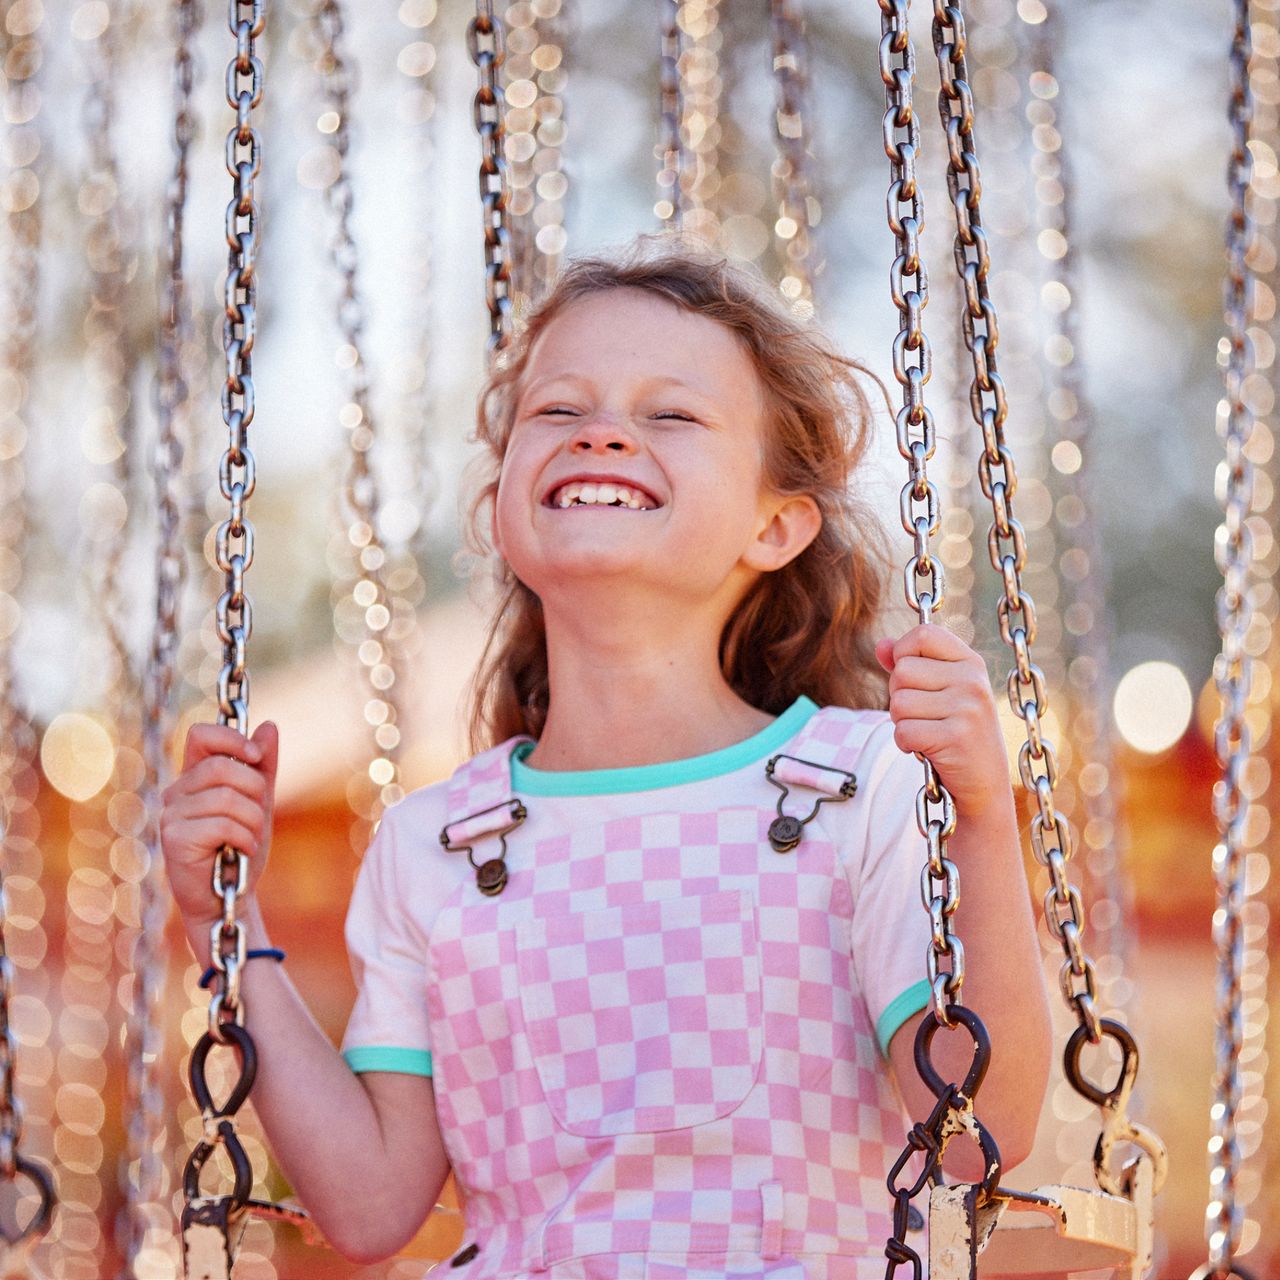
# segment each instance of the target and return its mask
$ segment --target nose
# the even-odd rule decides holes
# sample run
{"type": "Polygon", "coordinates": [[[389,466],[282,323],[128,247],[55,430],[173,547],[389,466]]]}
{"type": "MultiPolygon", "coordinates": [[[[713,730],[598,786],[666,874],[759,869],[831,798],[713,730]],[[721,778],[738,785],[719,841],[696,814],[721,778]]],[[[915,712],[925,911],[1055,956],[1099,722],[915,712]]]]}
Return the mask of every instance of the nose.
{"type": "Polygon", "coordinates": [[[604,453],[629,455],[636,451],[636,442],[628,427],[612,415],[598,414],[589,417],[580,422],[570,439],[569,447],[572,452],[582,454],[604,453]]]}

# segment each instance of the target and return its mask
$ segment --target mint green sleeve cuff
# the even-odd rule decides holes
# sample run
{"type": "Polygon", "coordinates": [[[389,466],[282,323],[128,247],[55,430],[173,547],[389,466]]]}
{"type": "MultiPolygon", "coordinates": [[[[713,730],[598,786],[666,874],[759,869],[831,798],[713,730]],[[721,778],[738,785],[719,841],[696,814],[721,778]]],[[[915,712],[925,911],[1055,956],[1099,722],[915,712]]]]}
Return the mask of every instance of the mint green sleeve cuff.
{"type": "Polygon", "coordinates": [[[882,1052],[887,1056],[890,1043],[895,1033],[908,1019],[928,1006],[931,998],[930,983],[925,979],[921,979],[899,994],[883,1011],[876,1024],[876,1034],[882,1052]]]}
{"type": "Polygon", "coordinates": [[[342,1057],[355,1074],[379,1071],[393,1072],[426,1077],[433,1077],[432,1056],[430,1050],[377,1046],[347,1048],[342,1057]]]}

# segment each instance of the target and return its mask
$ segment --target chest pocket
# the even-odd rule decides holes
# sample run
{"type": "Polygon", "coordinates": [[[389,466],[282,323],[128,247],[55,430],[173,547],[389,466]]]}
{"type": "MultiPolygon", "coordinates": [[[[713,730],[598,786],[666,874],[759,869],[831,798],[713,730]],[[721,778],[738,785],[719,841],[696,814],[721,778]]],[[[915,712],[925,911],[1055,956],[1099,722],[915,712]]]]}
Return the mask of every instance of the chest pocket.
{"type": "Polygon", "coordinates": [[[516,930],[521,1008],[543,1094],[556,1123],[572,1134],[599,1137],[685,1128],[717,1120],[740,1106],[756,1081],[762,1054],[762,1001],[755,905],[751,893],[735,890],[524,921],[516,930]]]}

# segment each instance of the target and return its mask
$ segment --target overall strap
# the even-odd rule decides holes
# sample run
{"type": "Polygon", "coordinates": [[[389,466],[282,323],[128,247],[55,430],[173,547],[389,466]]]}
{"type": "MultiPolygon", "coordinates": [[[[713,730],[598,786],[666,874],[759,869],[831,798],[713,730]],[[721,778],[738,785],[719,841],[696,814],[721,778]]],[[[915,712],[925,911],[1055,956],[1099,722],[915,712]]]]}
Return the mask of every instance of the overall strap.
{"type": "Polygon", "coordinates": [[[440,841],[446,850],[465,855],[476,870],[477,887],[488,897],[500,893],[507,883],[506,836],[524,821],[527,811],[522,801],[513,794],[510,772],[511,753],[521,739],[513,738],[465,762],[452,775],[446,790],[446,822],[440,833],[440,841]]]}
{"type": "Polygon", "coordinates": [[[764,767],[766,779],[779,791],[776,817],[769,826],[768,837],[773,848],[780,853],[789,852],[801,842],[804,829],[824,803],[847,801],[857,793],[857,778],[851,766],[859,751],[851,747],[848,714],[837,709],[820,709],[813,714],[802,728],[786,745],[787,750],[770,756],[764,767]]]}

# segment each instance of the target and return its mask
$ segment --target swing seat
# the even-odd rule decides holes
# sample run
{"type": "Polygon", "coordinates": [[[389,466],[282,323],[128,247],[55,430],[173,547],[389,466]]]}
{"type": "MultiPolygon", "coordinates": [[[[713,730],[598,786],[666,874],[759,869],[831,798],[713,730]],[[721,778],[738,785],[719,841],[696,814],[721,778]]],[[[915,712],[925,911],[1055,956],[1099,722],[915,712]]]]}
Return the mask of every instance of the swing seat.
{"type": "Polygon", "coordinates": [[[1030,1193],[1000,1189],[988,1203],[978,1205],[978,1186],[971,1184],[933,1187],[930,1198],[930,1278],[934,1280],[1073,1280],[1077,1277],[1110,1277],[1116,1280],[1142,1280],[1152,1266],[1154,1166],[1145,1153],[1125,1166],[1123,1178],[1127,1195],[1119,1196],[1096,1190],[1060,1185],[1045,1185],[1030,1193]]]}

